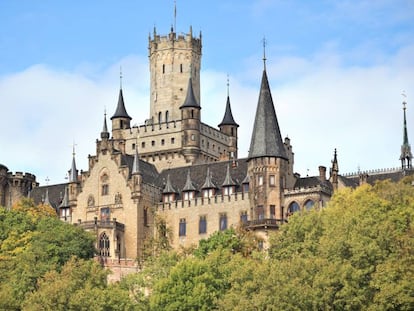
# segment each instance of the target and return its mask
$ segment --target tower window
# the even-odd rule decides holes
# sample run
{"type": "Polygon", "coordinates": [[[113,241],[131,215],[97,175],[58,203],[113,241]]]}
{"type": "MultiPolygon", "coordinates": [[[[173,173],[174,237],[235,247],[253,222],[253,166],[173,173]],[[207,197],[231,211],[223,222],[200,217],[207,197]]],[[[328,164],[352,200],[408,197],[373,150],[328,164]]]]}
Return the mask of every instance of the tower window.
{"type": "Polygon", "coordinates": [[[258,177],[258,184],[259,186],[263,185],[263,176],[261,175],[259,176],[258,177]]]}
{"type": "Polygon", "coordinates": [[[194,110],[191,110],[191,118],[194,118],[194,110]]]}
{"type": "Polygon", "coordinates": [[[274,175],[270,175],[269,178],[269,185],[271,186],[275,186],[275,176],[274,175]]]}
{"type": "Polygon", "coordinates": [[[180,73],[184,72],[183,71],[183,64],[180,64],[180,73]]]}
{"type": "Polygon", "coordinates": [[[167,110],[165,113],[165,122],[168,123],[169,121],[169,113],[167,110]]]}
{"type": "Polygon", "coordinates": [[[151,142],[152,147],[153,146],[155,146],[155,141],[153,139],[151,142]]]}
{"type": "Polygon", "coordinates": [[[174,144],[175,142],[175,138],[173,136],[171,139],[171,144],[174,144]]]}
{"type": "Polygon", "coordinates": [[[158,114],[158,123],[161,123],[162,121],[162,114],[160,111],[158,114]]]}
{"type": "Polygon", "coordinates": [[[162,67],[162,73],[165,74],[165,64],[163,64],[162,67]]]}
{"type": "Polygon", "coordinates": [[[105,232],[100,236],[99,241],[99,250],[100,256],[102,256],[106,257],[110,255],[110,242],[109,238],[106,234],[105,232]]]}
{"type": "Polygon", "coordinates": [[[165,140],[163,139],[161,139],[161,145],[164,145],[165,144],[165,140]]]}
{"type": "Polygon", "coordinates": [[[135,150],[136,146],[134,142],[132,145],[132,150],[135,150]]]}
{"type": "Polygon", "coordinates": [[[102,187],[102,192],[101,192],[103,196],[106,195],[110,194],[109,193],[109,185],[107,184],[103,184],[102,187]]]}
{"type": "Polygon", "coordinates": [[[231,127],[231,136],[234,136],[234,129],[235,128],[231,127]]]}

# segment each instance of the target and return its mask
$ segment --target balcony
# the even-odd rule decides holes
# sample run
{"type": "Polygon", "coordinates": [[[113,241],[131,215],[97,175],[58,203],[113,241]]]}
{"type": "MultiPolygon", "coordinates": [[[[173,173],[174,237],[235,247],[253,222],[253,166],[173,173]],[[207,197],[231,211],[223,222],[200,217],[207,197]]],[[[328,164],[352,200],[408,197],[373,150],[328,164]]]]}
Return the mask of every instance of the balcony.
{"type": "Polygon", "coordinates": [[[119,231],[124,232],[125,226],[125,225],[121,223],[116,221],[116,217],[112,220],[100,220],[96,219],[92,221],[86,221],[82,222],[81,220],[78,220],[78,223],[74,224],[86,230],[108,229],[113,229],[119,231]]]}
{"type": "Polygon", "coordinates": [[[255,220],[250,220],[244,223],[244,227],[249,230],[266,230],[270,229],[271,230],[275,230],[279,229],[279,227],[285,223],[287,223],[287,220],[283,219],[257,219],[255,220]]]}

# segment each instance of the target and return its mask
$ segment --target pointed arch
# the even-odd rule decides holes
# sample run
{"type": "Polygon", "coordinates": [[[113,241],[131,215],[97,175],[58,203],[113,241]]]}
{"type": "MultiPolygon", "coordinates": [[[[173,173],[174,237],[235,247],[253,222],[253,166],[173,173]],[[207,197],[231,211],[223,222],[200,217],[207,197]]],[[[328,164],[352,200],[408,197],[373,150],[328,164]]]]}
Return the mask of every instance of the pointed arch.
{"type": "Polygon", "coordinates": [[[108,236],[105,231],[100,235],[99,240],[99,255],[105,257],[109,257],[110,255],[110,241],[108,236]]]}

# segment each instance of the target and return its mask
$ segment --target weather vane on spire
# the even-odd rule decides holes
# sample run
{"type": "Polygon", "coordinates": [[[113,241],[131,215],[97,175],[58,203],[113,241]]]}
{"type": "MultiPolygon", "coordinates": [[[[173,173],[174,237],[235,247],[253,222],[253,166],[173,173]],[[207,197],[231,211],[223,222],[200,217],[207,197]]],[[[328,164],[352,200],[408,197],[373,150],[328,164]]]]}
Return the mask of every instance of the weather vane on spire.
{"type": "Polygon", "coordinates": [[[229,96],[229,74],[227,74],[227,96],[229,96]]]}
{"type": "Polygon", "coordinates": [[[78,145],[74,142],[76,141],[73,141],[72,148],[73,152],[72,153],[73,157],[74,157],[76,153],[75,152],[75,146],[76,146],[78,145]]]}
{"type": "Polygon", "coordinates": [[[406,104],[407,106],[406,100],[407,96],[405,92],[405,90],[403,90],[401,94],[403,97],[403,109],[406,110],[406,104]]]}

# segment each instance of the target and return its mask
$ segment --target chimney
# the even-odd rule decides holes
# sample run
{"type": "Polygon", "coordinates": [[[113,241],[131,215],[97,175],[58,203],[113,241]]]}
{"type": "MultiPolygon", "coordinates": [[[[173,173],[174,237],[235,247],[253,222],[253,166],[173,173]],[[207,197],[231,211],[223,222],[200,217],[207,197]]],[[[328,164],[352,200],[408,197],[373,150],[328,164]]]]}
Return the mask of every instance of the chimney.
{"type": "Polygon", "coordinates": [[[326,181],[326,167],[322,166],[319,166],[319,177],[322,182],[326,181]]]}

